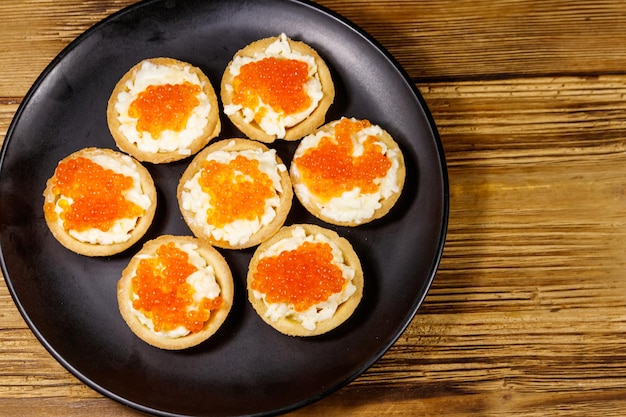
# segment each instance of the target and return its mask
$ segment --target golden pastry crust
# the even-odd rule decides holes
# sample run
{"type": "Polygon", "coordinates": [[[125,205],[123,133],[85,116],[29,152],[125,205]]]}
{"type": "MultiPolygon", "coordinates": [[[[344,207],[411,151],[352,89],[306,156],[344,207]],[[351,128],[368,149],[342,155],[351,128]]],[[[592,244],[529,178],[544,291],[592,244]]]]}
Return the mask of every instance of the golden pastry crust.
{"type": "Polygon", "coordinates": [[[248,300],[261,318],[268,324],[280,332],[290,336],[314,336],[326,333],[336,328],[347,320],[355,311],[363,296],[364,280],[363,271],[359,258],[348,240],[339,236],[336,232],[316,225],[308,224],[295,224],[280,229],[277,233],[258,247],[250,262],[247,277],[248,300]],[[260,260],[263,253],[274,244],[284,239],[291,237],[294,229],[299,227],[303,228],[307,236],[311,235],[322,234],[328,238],[340,248],[344,259],[344,264],[354,269],[355,273],[351,282],[356,287],[356,291],[345,301],[339,305],[332,317],[317,323],[314,330],[305,329],[299,320],[288,317],[283,317],[273,322],[266,314],[268,309],[263,300],[255,297],[251,284],[253,280],[260,260]]]}
{"type": "Polygon", "coordinates": [[[219,108],[216,94],[209,79],[200,69],[185,62],[170,58],[159,57],[143,60],[132,67],[117,83],[108,101],[107,118],[109,129],[119,149],[133,156],[140,161],[158,164],[171,162],[184,159],[198,152],[220,133],[221,127],[219,108]],[[117,119],[120,115],[115,106],[121,93],[130,91],[126,85],[129,80],[133,80],[137,73],[145,62],[160,66],[167,66],[182,69],[188,66],[190,72],[196,74],[203,85],[203,91],[206,95],[211,106],[206,125],[201,134],[196,137],[187,148],[191,153],[181,153],[177,150],[152,152],[142,150],[134,143],[127,138],[120,128],[122,123],[117,119]]]}
{"type": "MultiPolygon", "coordinates": [[[[47,214],[44,216],[46,223],[54,237],[66,248],[76,253],[91,257],[110,256],[121,252],[127,249],[137,242],[147,231],[151,224],[155,214],[157,202],[156,191],[152,177],[146,168],[130,156],[108,149],[91,147],[82,149],[62,159],[59,164],[78,157],[84,157],[91,160],[94,156],[103,155],[115,159],[125,159],[132,162],[135,171],[139,174],[142,192],[150,199],[151,203],[142,216],[138,217],[137,223],[128,240],[120,243],[100,244],[84,242],[73,237],[63,226],[61,222],[47,214]]],[[[47,182],[43,193],[44,199],[44,212],[46,212],[46,206],[55,206],[59,196],[52,191],[55,186],[55,179],[53,175],[47,182]]]]}
{"type": "MultiPolygon", "coordinates": [[[[339,220],[323,213],[323,208],[326,207],[326,203],[316,202],[306,196],[301,188],[305,188],[307,193],[311,193],[310,189],[304,184],[300,176],[296,174],[298,163],[298,157],[301,153],[303,143],[301,142],[296,152],[290,168],[290,173],[295,194],[297,198],[307,211],[319,219],[330,224],[342,226],[353,227],[368,223],[386,215],[397,202],[402,192],[404,186],[406,174],[406,168],[403,155],[398,145],[389,133],[381,128],[383,134],[376,136],[377,140],[383,142],[387,148],[387,152],[392,151],[397,155],[398,166],[397,166],[395,183],[397,188],[390,196],[379,199],[380,207],[374,210],[373,214],[366,218],[358,219],[354,218],[347,220],[339,220]]],[[[332,138],[334,131],[334,126],[341,121],[339,120],[328,123],[318,129],[310,135],[315,135],[321,132],[327,132],[332,138]]]]}
{"type": "MultiPolygon", "coordinates": [[[[305,55],[313,57],[317,67],[317,72],[322,88],[323,96],[315,109],[307,118],[293,126],[286,128],[286,133],[283,138],[268,134],[254,121],[247,123],[240,111],[228,116],[234,125],[249,138],[270,144],[277,139],[292,141],[298,140],[324,123],[326,114],[334,99],[335,91],[334,86],[328,66],[315,50],[303,42],[287,39],[292,51],[305,55]]],[[[228,86],[232,86],[234,78],[229,69],[236,57],[252,57],[257,53],[265,51],[268,46],[281,38],[277,37],[269,37],[253,42],[237,52],[226,68],[221,83],[221,98],[224,106],[232,104],[233,92],[228,86]]]]}
{"type": "Polygon", "coordinates": [[[172,350],[179,350],[198,345],[209,338],[219,329],[226,319],[232,307],[234,295],[234,287],[232,275],[229,266],[221,254],[206,242],[189,236],[179,236],[163,235],[153,240],[146,242],[143,247],[130,261],[128,265],[123,271],[117,287],[118,307],[123,318],[131,330],[140,338],[150,345],[163,349],[172,350]],[[171,242],[178,246],[189,244],[195,245],[198,253],[214,268],[216,281],[220,288],[220,295],[222,299],[222,303],[219,309],[212,311],[208,320],[204,324],[201,330],[184,336],[174,338],[160,335],[151,330],[139,320],[132,306],[132,302],[134,297],[132,283],[137,268],[141,259],[155,254],[158,247],[171,242]]]}
{"type": "MultiPolygon", "coordinates": [[[[275,209],[275,216],[269,224],[262,226],[260,230],[252,234],[247,241],[236,244],[232,244],[226,240],[218,239],[205,230],[205,224],[200,224],[194,219],[195,213],[184,207],[183,192],[187,190],[186,184],[202,169],[202,164],[211,153],[219,151],[238,152],[236,151],[254,150],[265,152],[269,151],[268,147],[261,143],[247,139],[233,138],[213,143],[196,155],[181,177],[177,190],[177,196],[180,210],[185,221],[195,236],[206,240],[213,245],[221,248],[232,249],[243,249],[257,245],[272,236],[284,223],[291,208],[293,197],[293,192],[290,177],[287,169],[282,171],[278,169],[282,191],[278,194],[280,202],[275,209]]],[[[277,154],[275,158],[276,165],[284,165],[277,154]]]]}

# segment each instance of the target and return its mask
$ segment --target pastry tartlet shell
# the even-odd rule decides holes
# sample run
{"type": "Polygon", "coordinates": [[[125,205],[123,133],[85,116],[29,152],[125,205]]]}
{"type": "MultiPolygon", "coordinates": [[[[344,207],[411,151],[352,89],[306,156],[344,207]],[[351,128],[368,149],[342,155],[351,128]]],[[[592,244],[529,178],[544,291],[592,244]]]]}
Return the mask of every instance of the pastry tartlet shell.
{"type": "MultiPolygon", "coordinates": [[[[179,207],[185,221],[192,232],[196,237],[204,239],[214,246],[227,249],[242,249],[255,246],[272,236],[283,225],[292,206],[293,190],[288,170],[280,171],[282,191],[279,195],[280,201],[279,205],[276,209],[276,215],[273,220],[251,236],[247,242],[237,245],[232,245],[227,241],[215,239],[212,235],[206,233],[202,225],[195,224],[193,212],[187,210],[183,208],[182,194],[186,183],[193,178],[202,167],[202,163],[210,153],[222,150],[231,151],[254,150],[269,151],[268,147],[262,143],[242,138],[223,139],[211,144],[196,155],[181,177],[177,189],[177,196],[179,207]]],[[[276,164],[282,164],[281,160],[276,154],[276,164]]]]}
{"type": "Polygon", "coordinates": [[[205,241],[189,236],[181,236],[163,235],[145,243],[141,250],[132,258],[127,266],[123,271],[117,286],[117,297],[119,310],[124,320],[134,334],[147,343],[158,348],[169,350],[179,350],[195,346],[203,342],[216,333],[226,319],[233,305],[234,293],[234,285],[231,271],[224,257],[214,248],[205,241]],[[197,245],[197,250],[201,255],[214,268],[216,280],[221,290],[222,304],[218,310],[212,311],[209,319],[200,331],[176,338],[160,336],[141,323],[132,310],[132,301],[133,297],[132,280],[134,276],[142,255],[154,254],[160,246],[171,242],[179,245],[189,243],[197,245]]]}
{"type": "Polygon", "coordinates": [[[109,129],[119,149],[131,155],[140,161],[158,164],[167,163],[184,159],[196,154],[214,138],[218,136],[221,130],[220,114],[216,92],[207,76],[198,68],[186,62],[167,57],[157,57],[140,61],[129,70],[125,74],[117,83],[108,101],[107,112],[107,121],[109,129]],[[183,68],[188,66],[191,72],[195,73],[204,84],[203,90],[209,100],[211,107],[207,123],[201,135],[195,138],[189,147],[191,154],[182,154],[177,151],[149,152],[140,150],[136,144],[129,141],[120,129],[121,124],[118,119],[119,114],[115,108],[118,95],[126,90],[126,81],[133,79],[145,61],[158,65],[183,68]]]}
{"type": "Polygon", "coordinates": [[[306,337],[320,335],[331,331],[346,321],[354,313],[362,298],[364,286],[364,274],[359,258],[348,240],[340,236],[332,230],[311,224],[296,224],[282,228],[273,236],[257,248],[249,264],[247,280],[248,299],[254,309],[264,322],[285,335],[306,337]],[[292,230],[297,227],[302,227],[307,235],[322,234],[331,239],[341,249],[344,259],[344,263],[355,269],[355,275],[351,282],[356,286],[356,291],[346,301],[339,305],[335,313],[331,318],[317,323],[316,328],[312,330],[305,329],[298,320],[287,318],[281,318],[276,321],[272,321],[266,316],[267,308],[262,299],[258,299],[254,296],[254,292],[251,288],[251,283],[254,278],[261,255],[271,246],[281,240],[292,236],[292,230]]]}
{"type": "MultiPolygon", "coordinates": [[[[296,197],[300,203],[304,206],[307,211],[317,218],[327,223],[340,226],[353,227],[368,223],[385,216],[397,202],[402,192],[404,186],[406,174],[406,167],[403,155],[397,143],[393,138],[386,130],[382,129],[383,133],[376,138],[383,142],[388,148],[397,150],[399,166],[396,175],[396,183],[398,190],[388,197],[380,200],[381,207],[375,210],[373,214],[369,218],[358,220],[340,221],[323,214],[321,208],[314,202],[301,195],[296,186],[302,184],[302,180],[294,174],[294,166],[297,167],[297,158],[294,158],[290,167],[290,175],[296,197]]],[[[334,125],[340,121],[332,121],[324,125],[310,135],[314,135],[320,132],[325,132],[332,136],[334,131],[334,125]]],[[[296,149],[296,155],[300,149],[296,149]]]]}
{"type": "MultiPolygon", "coordinates": [[[[323,96],[315,109],[306,119],[291,127],[286,128],[286,132],[283,138],[267,134],[256,122],[247,123],[239,111],[228,116],[232,123],[245,135],[251,139],[267,143],[273,142],[277,139],[292,141],[298,140],[305,136],[324,123],[327,111],[334,100],[335,90],[330,71],[326,63],[315,50],[304,42],[288,39],[291,49],[302,54],[314,57],[320,82],[322,87],[323,96]]],[[[221,83],[220,93],[223,105],[232,104],[233,92],[225,86],[232,85],[234,78],[229,69],[235,57],[253,57],[255,53],[262,52],[270,45],[281,38],[278,37],[268,37],[251,43],[237,52],[224,71],[221,83]]]]}
{"type": "MultiPolygon", "coordinates": [[[[72,251],[81,255],[92,257],[97,257],[108,256],[120,253],[129,248],[142,238],[149,228],[153,220],[155,214],[157,203],[157,198],[156,189],[152,178],[148,170],[131,156],[131,159],[140,177],[141,186],[143,191],[150,199],[152,203],[145,212],[144,215],[139,218],[136,226],[131,233],[130,239],[124,242],[109,244],[94,244],[78,240],[71,236],[68,231],[64,228],[56,221],[52,221],[46,216],[44,216],[46,223],[52,234],[63,246],[72,251]]],[[[106,155],[115,158],[120,158],[126,155],[110,149],[90,147],[91,148],[84,148],[69,155],[60,161],[59,163],[67,161],[79,157],[84,157],[88,159],[97,155],[106,155]]],[[[54,176],[47,180],[45,191],[43,192],[44,200],[44,205],[48,203],[56,204],[56,197],[52,190],[54,186],[54,176]]]]}

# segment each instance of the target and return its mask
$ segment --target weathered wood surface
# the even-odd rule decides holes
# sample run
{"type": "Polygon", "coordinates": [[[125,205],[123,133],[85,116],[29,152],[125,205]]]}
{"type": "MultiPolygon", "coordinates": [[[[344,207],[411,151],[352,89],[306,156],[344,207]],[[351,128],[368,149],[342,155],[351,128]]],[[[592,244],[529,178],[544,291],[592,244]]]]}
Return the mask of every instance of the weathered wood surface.
{"type": "MultiPolygon", "coordinates": [[[[447,241],[439,272],[420,312],[390,351],[361,377],[329,397],[291,414],[299,416],[338,415],[367,416],[395,415],[626,416],[626,3],[620,0],[570,1],[563,0],[425,1],[325,0],[319,2],[364,28],[399,60],[422,92],[439,127],[448,162],[450,185],[450,221],[447,241]]],[[[136,416],[140,414],[97,394],[63,369],[41,346],[23,322],[3,281],[0,285],[0,408],[2,416],[136,416]]],[[[64,46],[96,22],[134,1],[126,0],[3,0],[0,4],[0,140],[4,139],[13,114],[35,78],[64,46]]]]}

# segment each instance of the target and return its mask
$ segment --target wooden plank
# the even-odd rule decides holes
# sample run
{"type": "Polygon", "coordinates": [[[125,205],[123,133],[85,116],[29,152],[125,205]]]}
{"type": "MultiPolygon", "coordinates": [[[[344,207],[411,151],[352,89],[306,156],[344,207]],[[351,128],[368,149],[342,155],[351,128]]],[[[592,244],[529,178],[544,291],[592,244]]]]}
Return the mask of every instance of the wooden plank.
{"type": "MultiPolygon", "coordinates": [[[[565,75],[623,73],[626,65],[626,35],[623,30],[626,25],[626,4],[620,1],[606,0],[580,2],[501,0],[494,2],[476,2],[472,0],[437,0],[425,2],[360,0],[348,2],[340,0],[324,0],[318,2],[357,24],[388,49],[414,79],[425,81],[437,79],[478,79],[493,77],[511,77],[553,74],[565,75]]],[[[98,21],[123,7],[135,3],[130,0],[100,0],[59,2],[51,0],[4,0],[0,5],[0,15],[6,28],[2,48],[6,58],[0,83],[0,91],[11,97],[21,97],[39,74],[64,46],[98,21]],[[24,16],[28,16],[28,25],[23,24],[24,16]],[[26,41],[29,49],[22,48],[26,41]]]]}

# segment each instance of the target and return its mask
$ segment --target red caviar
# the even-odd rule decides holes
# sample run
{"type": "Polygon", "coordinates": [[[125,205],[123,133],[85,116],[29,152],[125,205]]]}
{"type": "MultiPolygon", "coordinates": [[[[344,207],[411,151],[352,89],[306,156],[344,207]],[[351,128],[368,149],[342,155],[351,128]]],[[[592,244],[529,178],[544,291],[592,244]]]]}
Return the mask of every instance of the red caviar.
{"type": "Polygon", "coordinates": [[[132,280],[133,292],[139,297],[133,301],[133,308],[142,312],[152,321],[155,331],[170,331],[182,325],[191,332],[197,332],[203,328],[204,324],[210,317],[211,311],[220,308],[223,299],[219,296],[213,299],[203,298],[197,309],[188,309],[194,304],[193,297],[195,290],[186,280],[191,274],[197,271],[196,267],[188,262],[188,254],[171,243],[161,245],[156,251],[156,257],[141,259],[132,280]]]}
{"type": "MultiPolygon", "coordinates": [[[[260,99],[278,113],[291,114],[303,111],[310,106],[311,100],[305,88],[305,84],[309,77],[308,73],[309,69],[307,62],[293,59],[281,59],[270,57],[243,65],[240,69],[240,73],[233,81],[234,92],[233,103],[241,105],[248,108],[255,109],[259,103],[260,99]]],[[[259,120],[264,115],[258,114],[259,120]]]]}
{"type": "Polygon", "coordinates": [[[158,138],[164,130],[180,131],[184,129],[193,109],[200,104],[197,95],[201,90],[200,86],[186,82],[179,84],[149,85],[131,104],[128,111],[129,116],[137,119],[137,130],[149,132],[154,140],[158,138]]]}
{"type": "Polygon", "coordinates": [[[317,243],[305,242],[295,250],[282,251],[278,256],[262,258],[259,262],[250,287],[266,295],[266,300],[270,303],[277,303],[281,302],[294,305],[296,311],[303,312],[312,306],[328,299],[332,294],[341,292],[346,282],[341,270],[333,261],[332,249],[328,243],[317,243]]]}
{"type": "MultiPolygon", "coordinates": [[[[62,196],[73,200],[71,204],[65,199],[61,199],[59,204],[63,210],[60,215],[64,228],[79,231],[83,231],[93,228],[108,231],[114,225],[115,221],[124,218],[132,218],[142,216],[144,211],[141,207],[129,201],[124,197],[123,192],[134,187],[132,178],[105,168],[87,158],[81,157],[76,157],[60,163],[57,167],[53,178],[54,184],[52,191],[56,196],[62,196]]],[[[53,204],[47,203],[44,208],[46,215],[50,219],[57,220],[53,204]]]]}
{"type": "Polygon", "coordinates": [[[376,192],[380,186],[374,180],[385,177],[391,166],[391,161],[384,155],[380,146],[376,144],[376,136],[370,136],[365,140],[363,153],[357,157],[353,157],[354,147],[351,136],[372,125],[367,120],[355,121],[343,117],[334,127],[334,139],[330,136],[323,137],[316,148],[310,149],[294,160],[301,175],[303,181],[314,195],[326,200],[340,196],[345,192],[358,187],[362,193],[369,194],[376,192]]]}
{"type": "Polygon", "coordinates": [[[259,161],[255,159],[249,159],[239,154],[235,159],[226,164],[212,160],[203,161],[199,183],[202,188],[210,197],[211,206],[207,211],[207,222],[219,228],[236,220],[254,220],[261,217],[265,211],[265,201],[275,195],[275,189],[272,181],[267,174],[259,170],[259,161]]]}

